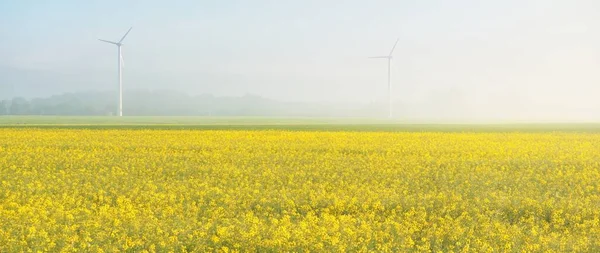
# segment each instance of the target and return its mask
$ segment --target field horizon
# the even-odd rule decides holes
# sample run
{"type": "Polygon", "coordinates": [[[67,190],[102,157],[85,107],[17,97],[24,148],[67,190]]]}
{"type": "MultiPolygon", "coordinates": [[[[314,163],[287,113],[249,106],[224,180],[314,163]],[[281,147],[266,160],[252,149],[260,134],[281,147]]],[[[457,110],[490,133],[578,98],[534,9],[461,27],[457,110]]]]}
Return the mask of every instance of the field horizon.
{"type": "Polygon", "coordinates": [[[600,132],[600,122],[587,122],[533,121],[529,122],[519,121],[415,121],[396,119],[372,118],[341,118],[295,117],[239,117],[167,116],[126,116],[122,117],[106,116],[0,116],[0,128],[62,128],[75,129],[79,128],[86,129],[185,129],[208,130],[279,130],[302,131],[379,131],[408,132],[415,131],[458,132],[600,132]]]}

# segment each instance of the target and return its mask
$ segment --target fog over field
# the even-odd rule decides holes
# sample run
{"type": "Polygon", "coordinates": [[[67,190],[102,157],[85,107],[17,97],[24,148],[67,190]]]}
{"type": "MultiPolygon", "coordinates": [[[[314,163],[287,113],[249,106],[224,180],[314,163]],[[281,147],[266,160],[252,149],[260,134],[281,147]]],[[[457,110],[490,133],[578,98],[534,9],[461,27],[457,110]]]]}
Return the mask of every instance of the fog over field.
{"type": "Polygon", "coordinates": [[[154,109],[140,114],[202,115],[212,113],[205,108],[208,96],[228,108],[223,115],[335,116],[385,117],[387,106],[387,62],[383,59],[367,59],[371,56],[386,55],[399,37],[392,64],[392,95],[394,102],[394,118],[409,119],[600,121],[600,2],[595,0],[499,1],[435,0],[413,1],[272,1],[268,0],[246,1],[125,1],[108,0],[100,1],[1,1],[0,7],[0,97],[9,109],[16,96],[27,100],[29,108],[26,114],[49,114],[33,110],[34,99],[69,93],[72,100],[55,102],[54,106],[90,108],[88,96],[96,97],[94,113],[104,115],[117,105],[117,48],[96,39],[118,40],[132,25],[133,29],[124,42],[124,114],[143,108],[180,108],[172,111],[154,109]],[[159,102],[155,96],[140,97],[135,94],[154,94],[162,91],[185,97],[170,96],[159,102]],[[240,100],[263,109],[248,113],[238,108],[240,100]],[[194,113],[182,111],[188,105],[194,113]],[[236,101],[232,107],[225,101],[236,101]]]}

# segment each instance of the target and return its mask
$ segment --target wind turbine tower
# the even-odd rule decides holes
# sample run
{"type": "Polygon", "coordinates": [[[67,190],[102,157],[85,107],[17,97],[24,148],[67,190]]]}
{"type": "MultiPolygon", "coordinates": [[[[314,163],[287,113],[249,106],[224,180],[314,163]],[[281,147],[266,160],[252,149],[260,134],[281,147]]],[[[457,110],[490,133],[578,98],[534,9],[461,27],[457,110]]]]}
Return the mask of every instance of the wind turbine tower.
{"type": "Polygon", "coordinates": [[[118,116],[123,116],[122,107],[122,68],[124,64],[122,55],[122,51],[121,47],[123,46],[122,42],[131,30],[132,26],[118,42],[116,42],[99,39],[100,41],[116,45],[118,49],[118,73],[119,93],[118,114],[118,116]]]}
{"type": "Polygon", "coordinates": [[[376,58],[387,59],[388,63],[388,72],[387,76],[388,92],[388,118],[392,118],[392,105],[391,84],[391,62],[393,58],[393,53],[398,42],[400,38],[398,38],[390,52],[387,56],[380,56],[368,57],[371,58],[376,58]]]}

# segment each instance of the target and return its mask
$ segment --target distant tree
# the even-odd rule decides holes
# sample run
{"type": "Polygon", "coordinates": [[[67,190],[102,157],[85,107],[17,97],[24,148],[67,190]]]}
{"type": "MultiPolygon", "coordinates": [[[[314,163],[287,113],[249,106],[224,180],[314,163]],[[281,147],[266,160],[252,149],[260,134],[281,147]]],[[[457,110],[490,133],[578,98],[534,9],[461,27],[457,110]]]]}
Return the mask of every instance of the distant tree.
{"type": "Polygon", "coordinates": [[[30,107],[30,103],[24,98],[20,97],[16,97],[12,99],[12,102],[10,106],[10,114],[15,115],[26,115],[31,114],[30,107]]]}
{"type": "Polygon", "coordinates": [[[31,114],[40,115],[45,115],[47,110],[48,106],[49,105],[45,104],[45,99],[37,98],[30,100],[30,110],[31,114]]]}
{"type": "Polygon", "coordinates": [[[0,115],[9,115],[9,111],[10,101],[8,100],[3,100],[1,101],[0,102],[0,115]]]}

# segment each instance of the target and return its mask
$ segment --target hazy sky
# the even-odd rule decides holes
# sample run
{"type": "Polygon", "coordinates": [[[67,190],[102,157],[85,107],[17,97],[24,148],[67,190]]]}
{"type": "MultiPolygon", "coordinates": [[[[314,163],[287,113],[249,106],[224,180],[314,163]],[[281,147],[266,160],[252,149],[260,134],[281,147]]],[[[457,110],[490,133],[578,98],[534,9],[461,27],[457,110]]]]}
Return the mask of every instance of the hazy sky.
{"type": "Polygon", "coordinates": [[[396,38],[400,37],[393,67],[393,94],[396,100],[406,103],[430,103],[453,101],[475,107],[511,108],[518,111],[522,108],[560,108],[567,113],[600,113],[600,0],[529,0],[479,1],[474,0],[370,1],[277,0],[183,1],[120,1],[116,0],[88,1],[21,1],[0,0],[0,97],[49,95],[62,92],[116,89],[116,46],[98,42],[97,38],[118,40],[130,26],[134,27],[127,39],[123,51],[125,63],[124,82],[126,89],[174,89],[192,94],[239,95],[250,93],[287,101],[384,101],[386,92],[386,60],[366,58],[388,53],[396,38]]]}

